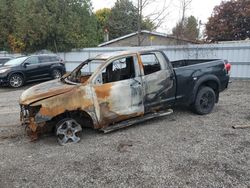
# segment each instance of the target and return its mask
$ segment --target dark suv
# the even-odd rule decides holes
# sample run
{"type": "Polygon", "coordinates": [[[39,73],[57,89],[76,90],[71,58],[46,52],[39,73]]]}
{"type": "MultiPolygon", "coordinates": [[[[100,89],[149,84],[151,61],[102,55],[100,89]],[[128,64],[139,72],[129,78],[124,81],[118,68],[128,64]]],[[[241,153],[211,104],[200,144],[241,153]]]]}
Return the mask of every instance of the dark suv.
{"type": "Polygon", "coordinates": [[[44,55],[34,55],[22,57],[19,57],[11,60],[5,63],[4,66],[0,67],[0,85],[8,85],[15,88],[20,87],[25,83],[31,81],[46,79],[53,78],[51,79],[56,79],[61,77],[65,72],[65,67],[64,63],[58,56],[54,55],[46,55],[42,54],[44,55]]]}

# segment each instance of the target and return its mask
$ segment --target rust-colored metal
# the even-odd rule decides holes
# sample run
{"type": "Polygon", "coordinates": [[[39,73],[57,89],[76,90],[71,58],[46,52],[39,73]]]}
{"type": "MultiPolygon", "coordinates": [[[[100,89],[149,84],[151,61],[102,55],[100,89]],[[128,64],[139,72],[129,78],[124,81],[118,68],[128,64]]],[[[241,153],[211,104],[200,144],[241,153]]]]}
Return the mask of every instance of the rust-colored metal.
{"type": "Polygon", "coordinates": [[[82,83],[82,84],[86,82],[90,77],[91,76],[81,76],[80,79],[80,83],[82,83]]]}
{"type": "Polygon", "coordinates": [[[87,118],[91,119],[92,127],[96,129],[102,129],[114,124],[131,118],[140,117],[145,114],[145,110],[144,103],[150,100],[156,100],[152,102],[159,104],[151,108],[152,112],[162,108],[160,101],[164,93],[162,90],[170,88],[166,79],[163,73],[157,74],[161,77],[154,76],[143,79],[143,65],[139,53],[131,52],[123,52],[116,56],[98,56],[98,59],[108,57],[104,63],[91,75],[81,76],[78,84],[66,83],[59,80],[55,80],[43,83],[30,88],[23,93],[20,98],[21,113],[20,117],[22,124],[28,127],[32,140],[36,140],[40,134],[44,132],[50,125],[54,126],[63,117],[67,117],[73,112],[83,114],[82,118],[87,118]],[[95,80],[97,79],[98,75],[102,74],[103,69],[115,60],[127,56],[134,57],[138,62],[134,62],[135,70],[135,78],[128,77],[127,79],[103,84],[96,84],[95,80]],[[147,81],[152,85],[146,86],[143,82],[147,81]],[[154,85],[154,80],[157,79],[157,85],[154,85]]]}
{"type": "Polygon", "coordinates": [[[111,86],[112,88],[112,83],[107,83],[107,84],[100,86],[94,87],[97,98],[105,99],[109,97],[110,96],[111,86]]]}
{"type": "Polygon", "coordinates": [[[65,93],[69,91],[75,87],[71,85],[63,85],[62,83],[53,81],[49,81],[32,87],[29,89],[23,92],[20,98],[20,103],[24,104],[22,105],[27,105],[42,99],[65,93]]]}
{"type": "Polygon", "coordinates": [[[138,60],[138,64],[140,68],[141,73],[143,70],[144,72],[143,65],[143,64],[140,56],[137,54],[138,60]]]}

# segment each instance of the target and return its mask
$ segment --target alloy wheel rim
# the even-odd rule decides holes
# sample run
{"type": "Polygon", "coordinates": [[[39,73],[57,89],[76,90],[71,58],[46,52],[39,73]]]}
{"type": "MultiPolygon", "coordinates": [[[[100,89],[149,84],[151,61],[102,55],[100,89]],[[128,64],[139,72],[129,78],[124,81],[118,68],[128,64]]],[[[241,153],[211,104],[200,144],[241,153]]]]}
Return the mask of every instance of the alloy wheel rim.
{"type": "Polygon", "coordinates": [[[59,79],[61,77],[61,73],[59,71],[55,70],[54,70],[53,74],[55,79],[59,79]]]}
{"type": "Polygon", "coordinates": [[[201,104],[202,109],[206,110],[210,109],[213,103],[213,97],[211,93],[209,92],[207,92],[203,94],[200,101],[200,106],[201,104]]]}
{"type": "Polygon", "coordinates": [[[22,79],[18,76],[12,76],[10,79],[10,85],[13,87],[20,87],[22,84],[22,79]]]}
{"type": "Polygon", "coordinates": [[[80,124],[79,124],[74,120],[72,119],[70,119],[63,122],[63,123],[58,126],[56,133],[58,140],[59,144],[64,145],[70,142],[76,143],[80,141],[79,133],[82,131],[82,128],[80,124]]]}

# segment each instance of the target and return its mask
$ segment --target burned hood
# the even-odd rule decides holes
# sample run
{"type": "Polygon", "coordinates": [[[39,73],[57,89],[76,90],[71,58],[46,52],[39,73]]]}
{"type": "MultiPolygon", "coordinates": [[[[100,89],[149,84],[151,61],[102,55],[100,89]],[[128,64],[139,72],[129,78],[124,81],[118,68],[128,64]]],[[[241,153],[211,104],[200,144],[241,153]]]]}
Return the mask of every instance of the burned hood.
{"type": "Polygon", "coordinates": [[[66,84],[62,82],[59,80],[52,80],[54,81],[50,81],[40,84],[39,84],[28,89],[23,92],[20,98],[20,104],[27,105],[32,104],[30,103],[36,102],[40,100],[58,95],[71,91],[73,88],[77,87],[76,85],[72,85],[66,84]]]}

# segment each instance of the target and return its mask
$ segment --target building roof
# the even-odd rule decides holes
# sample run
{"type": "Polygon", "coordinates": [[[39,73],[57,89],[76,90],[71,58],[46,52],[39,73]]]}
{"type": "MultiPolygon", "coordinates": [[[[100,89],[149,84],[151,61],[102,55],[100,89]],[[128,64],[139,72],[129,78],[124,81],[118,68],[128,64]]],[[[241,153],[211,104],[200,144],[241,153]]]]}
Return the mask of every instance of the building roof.
{"type": "MultiPolygon", "coordinates": [[[[174,36],[172,36],[162,33],[149,31],[147,30],[142,30],[141,33],[146,34],[148,34],[158,36],[164,37],[172,39],[184,41],[197,44],[199,43],[197,41],[193,41],[186,39],[178,38],[174,36]]],[[[99,44],[98,47],[106,46],[106,45],[117,42],[118,41],[131,37],[138,34],[138,32],[139,31],[135,32],[125,35],[109,41],[99,44]]]]}

